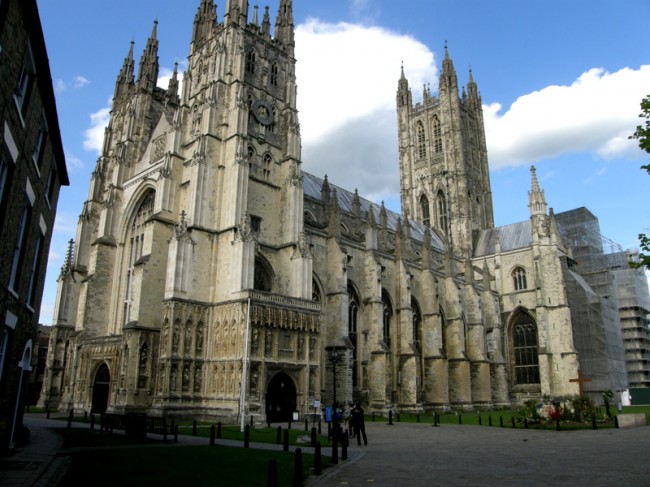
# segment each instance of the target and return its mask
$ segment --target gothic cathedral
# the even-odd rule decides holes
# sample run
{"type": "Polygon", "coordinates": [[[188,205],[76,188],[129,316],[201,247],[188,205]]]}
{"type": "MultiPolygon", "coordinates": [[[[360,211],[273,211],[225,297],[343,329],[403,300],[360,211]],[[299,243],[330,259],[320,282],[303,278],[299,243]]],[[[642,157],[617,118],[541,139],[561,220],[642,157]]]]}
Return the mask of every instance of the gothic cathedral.
{"type": "Polygon", "coordinates": [[[110,120],[79,222],[60,276],[43,401],[52,407],[99,412],[144,412],[154,415],[233,418],[243,414],[276,421],[313,412],[314,405],[356,400],[374,412],[491,408],[547,394],[577,394],[578,386],[568,380],[578,373],[578,355],[573,344],[570,313],[563,289],[562,256],[567,254],[533,172],[529,220],[512,229],[495,228],[481,100],[473,76],[461,94],[451,58],[446,50],[437,97],[425,89],[422,102],[415,104],[403,69],[397,85],[402,215],[303,171],[297,105],[292,0],[281,0],[273,28],[269,12],[250,11],[247,0],[228,0],[221,19],[212,0],[201,0],[194,22],[187,66],[180,94],[177,71],[165,90],[156,86],[159,65],[156,23],[136,69],[132,44],[116,81],[110,120]]]}

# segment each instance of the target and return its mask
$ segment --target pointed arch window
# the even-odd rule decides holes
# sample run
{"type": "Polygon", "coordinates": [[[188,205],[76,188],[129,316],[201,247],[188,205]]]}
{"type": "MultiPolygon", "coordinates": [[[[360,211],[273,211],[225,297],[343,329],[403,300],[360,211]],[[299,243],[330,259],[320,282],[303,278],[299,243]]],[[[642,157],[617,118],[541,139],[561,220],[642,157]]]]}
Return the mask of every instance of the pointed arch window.
{"type": "Polygon", "coordinates": [[[126,281],[124,301],[124,305],[123,324],[125,325],[131,321],[131,310],[133,299],[133,287],[134,283],[135,267],[143,255],[145,242],[145,229],[154,211],[155,191],[149,191],[145,196],[133,217],[131,225],[127,233],[127,260],[126,281]]]}
{"type": "Polygon", "coordinates": [[[246,72],[251,74],[255,74],[256,68],[256,54],[254,50],[250,50],[247,54],[246,57],[246,61],[245,68],[246,72]]]}
{"type": "Polygon", "coordinates": [[[352,376],[353,388],[359,388],[359,375],[358,371],[359,367],[358,326],[359,302],[359,298],[355,288],[352,282],[348,281],[347,290],[349,302],[348,309],[348,337],[352,345],[352,357],[353,361],[352,372],[352,376]]]}
{"type": "Polygon", "coordinates": [[[254,289],[260,291],[271,292],[272,288],[272,280],[271,278],[272,274],[270,270],[268,265],[260,258],[256,258],[255,262],[254,275],[254,289]]]}
{"type": "Polygon", "coordinates": [[[270,74],[270,82],[271,86],[277,87],[278,85],[278,80],[279,70],[278,65],[274,63],[271,67],[270,74]]]}
{"type": "Polygon", "coordinates": [[[422,350],[422,316],[420,307],[416,299],[412,297],[411,302],[411,306],[413,315],[412,318],[412,324],[413,342],[417,351],[421,356],[422,350]]]}
{"type": "Polygon", "coordinates": [[[527,275],[526,270],[522,267],[517,267],[512,271],[513,286],[516,291],[523,290],[527,289],[527,275]]]}
{"type": "Polygon", "coordinates": [[[417,139],[418,155],[419,159],[423,159],[426,158],[426,138],[424,126],[421,122],[417,122],[416,131],[417,135],[417,139]]]}
{"type": "Polygon", "coordinates": [[[393,310],[391,302],[390,296],[386,290],[382,290],[383,316],[383,338],[386,345],[390,350],[391,344],[391,323],[393,315],[393,310]]]}
{"type": "Polygon", "coordinates": [[[447,356],[446,339],[446,331],[447,325],[444,311],[441,306],[439,309],[441,328],[441,343],[440,352],[443,356],[447,356]]]}
{"type": "Polygon", "coordinates": [[[421,211],[422,223],[427,227],[429,227],[431,223],[430,218],[430,212],[429,201],[427,197],[423,194],[420,198],[420,207],[421,211]]]}
{"type": "Polygon", "coordinates": [[[528,313],[521,312],[515,317],[511,332],[512,354],[514,364],[514,380],[515,384],[540,384],[539,367],[538,350],[537,327],[532,317],[528,313]]]}
{"type": "Polygon", "coordinates": [[[317,302],[322,302],[322,294],[319,286],[317,281],[314,277],[312,280],[312,301],[317,302]]]}
{"type": "Polygon", "coordinates": [[[445,235],[449,236],[449,228],[448,215],[447,204],[445,196],[443,192],[439,191],[436,198],[437,202],[437,207],[438,227],[442,230],[445,235]]]}
{"type": "Polygon", "coordinates": [[[438,154],[442,152],[442,133],[441,124],[438,116],[434,116],[433,121],[433,127],[434,149],[434,153],[438,154]]]}

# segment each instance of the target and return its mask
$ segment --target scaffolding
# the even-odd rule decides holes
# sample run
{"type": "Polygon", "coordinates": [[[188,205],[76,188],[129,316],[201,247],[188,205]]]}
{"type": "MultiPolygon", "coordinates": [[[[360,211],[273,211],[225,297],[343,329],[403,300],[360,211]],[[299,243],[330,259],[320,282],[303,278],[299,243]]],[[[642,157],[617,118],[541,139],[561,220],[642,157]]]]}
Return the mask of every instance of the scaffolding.
{"type": "Polygon", "coordinates": [[[598,219],[585,207],[555,215],[560,232],[571,251],[571,257],[567,259],[565,268],[567,296],[571,307],[574,343],[579,354],[580,367],[584,376],[593,379],[583,388],[589,396],[598,401],[603,391],[622,391],[628,388],[628,383],[637,387],[650,387],[650,363],[648,359],[650,348],[648,321],[650,310],[650,297],[644,273],[629,266],[632,255],[615,242],[601,235],[598,219]],[[641,376],[647,381],[637,380],[641,376]]]}

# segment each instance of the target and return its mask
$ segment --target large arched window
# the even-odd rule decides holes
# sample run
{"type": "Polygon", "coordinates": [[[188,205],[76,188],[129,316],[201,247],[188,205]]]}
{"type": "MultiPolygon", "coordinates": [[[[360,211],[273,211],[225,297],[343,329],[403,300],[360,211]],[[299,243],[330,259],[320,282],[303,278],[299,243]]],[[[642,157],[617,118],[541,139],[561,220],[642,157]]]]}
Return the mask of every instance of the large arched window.
{"type": "Polygon", "coordinates": [[[347,290],[349,302],[348,309],[348,337],[353,346],[352,353],[353,362],[352,367],[352,375],[353,387],[356,388],[360,387],[359,380],[359,354],[358,331],[359,298],[352,282],[348,280],[347,290]]]}
{"type": "Polygon", "coordinates": [[[393,309],[390,297],[386,290],[382,290],[383,316],[383,338],[386,345],[390,350],[391,344],[391,324],[393,313],[393,309]]]}
{"type": "Polygon", "coordinates": [[[447,237],[449,234],[449,225],[446,199],[444,194],[441,189],[437,195],[437,200],[436,204],[437,210],[438,226],[443,232],[447,237]]]}
{"type": "Polygon", "coordinates": [[[134,282],[135,266],[143,255],[145,244],[145,227],[149,224],[149,220],[154,211],[155,191],[149,191],[144,197],[140,205],[134,215],[126,237],[127,264],[126,281],[124,300],[123,324],[125,325],[131,321],[130,311],[133,299],[133,286],[134,282]]]}
{"type": "Polygon", "coordinates": [[[420,206],[421,212],[422,222],[426,227],[430,227],[430,214],[429,201],[427,197],[423,194],[420,198],[420,206]]]}
{"type": "Polygon", "coordinates": [[[442,132],[440,120],[437,116],[434,116],[433,123],[433,131],[434,149],[434,153],[438,154],[442,152],[442,132]]]}
{"type": "Polygon", "coordinates": [[[418,158],[422,159],[426,158],[426,139],[424,126],[421,122],[417,122],[416,129],[417,136],[418,158]]]}
{"type": "Polygon", "coordinates": [[[256,54],[254,50],[251,50],[247,53],[246,58],[246,63],[245,68],[246,72],[253,74],[255,73],[256,69],[256,54]]]}
{"type": "Polygon", "coordinates": [[[421,327],[422,323],[422,316],[420,307],[416,299],[412,297],[411,302],[411,306],[413,315],[412,318],[412,324],[413,342],[415,347],[420,355],[422,351],[422,331],[421,327]]]}
{"type": "Polygon", "coordinates": [[[312,301],[317,302],[322,302],[322,293],[320,287],[316,278],[312,278],[312,301]]]}
{"type": "Polygon", "coordinates": [[[516,267],[512,272],[513,285],[515,290],[523,290],[527,289],[527,277],[526,270],[522,267],[516,267]]]}
{"type": "Polygon", "coordinates": [[[254,289],[259,291],[270,292],[272,291],[272,273],[269,264],[263,259],[258,257],[255,261],[254,276],[254,289]]]}
{"type": "Polygon", "coordinates": [[[447,327],[445,313],[441,306],[439,309],[441,328],[441,342],[440,351],[441,355],[445,356],[447,355],[446,338],[446,329],[447,327]]]}
{"type": "Polygon", "coordinates": [[[537,327],[534,320],[529,314],[522,311],[518,313],[514,319],[511,330],[512,360],[514,368],[514,383],[518,385],[521,384],[538,384],[540,381],[539,371],[538,350],[537,327]]]}

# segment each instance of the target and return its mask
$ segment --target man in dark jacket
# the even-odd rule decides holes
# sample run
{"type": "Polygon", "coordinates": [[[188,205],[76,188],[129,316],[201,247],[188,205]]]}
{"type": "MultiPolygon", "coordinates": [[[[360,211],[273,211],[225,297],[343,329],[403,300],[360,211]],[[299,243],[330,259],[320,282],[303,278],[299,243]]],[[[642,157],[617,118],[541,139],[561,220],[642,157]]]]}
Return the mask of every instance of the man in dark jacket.
{"type": "Polygon", "coordinates": [[[361,435],[363,435],[364,445],[367,445],[367,438],[365,430],[364,411],[360,404],[358,402],[352,411],[352,424],[354,428],[354,433],[357,439],[357,444],[361,446],[361,435]]]}

